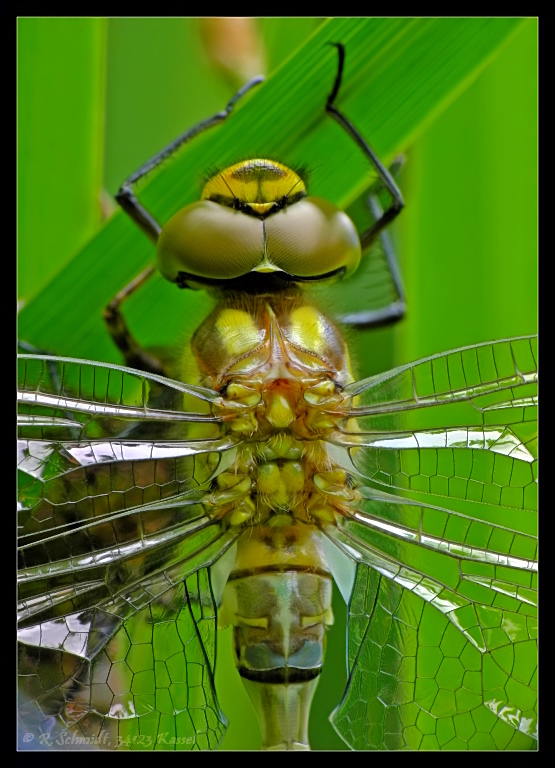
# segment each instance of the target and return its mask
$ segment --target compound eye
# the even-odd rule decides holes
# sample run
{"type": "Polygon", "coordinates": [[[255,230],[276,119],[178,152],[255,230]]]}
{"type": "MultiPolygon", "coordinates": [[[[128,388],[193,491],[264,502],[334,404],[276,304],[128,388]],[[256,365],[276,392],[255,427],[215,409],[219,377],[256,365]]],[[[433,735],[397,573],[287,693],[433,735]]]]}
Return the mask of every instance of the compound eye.
{"type": "Polygon", "coordinates": [[[180,210],[164,226],[158,240],[157,247],[158,267],[165,278],[172,282],[177,282],[179,271],[211,279],[232,279],[243,275],[259,264],[263,257],[264,245],[263,222],[258,219],[208,200],[202,200],[180,210]]]}
{"type": "Polygon", "coordinates": [[[343,268],[345,277],[355,271],[360,261],[361,255],[360,240],[355,226],[349,217],[337,207],[325,200],[318,198],[307,197],[268,217],[265,222],[266,230],[267,258],[276,267],[293,276],[306,277],[317,277],[343,268]]]}

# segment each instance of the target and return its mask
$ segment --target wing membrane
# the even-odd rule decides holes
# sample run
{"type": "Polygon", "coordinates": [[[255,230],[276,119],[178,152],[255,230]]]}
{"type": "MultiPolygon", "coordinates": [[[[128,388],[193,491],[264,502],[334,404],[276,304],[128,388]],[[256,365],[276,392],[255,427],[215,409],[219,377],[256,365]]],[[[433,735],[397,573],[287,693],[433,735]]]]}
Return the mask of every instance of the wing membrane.
{"type": "MultiPolygon", "coordinates": [[[[358,564],[349,611],[349,685],[334,715],[334,725],[350,746],[357,749],[521,749],[536,747],[536,402],[536,341],[529,337],[466,348],[430,358],[345,387],[343,405],[327,407],[338,427],[326,439],[334,461],[348,470],[353,495],[337,525],[320,525],[326,535],[358,564]]],[[[20,380],[20,637],[21,715],[28,729],[59,738],[62,746],[85,748],[176,749],[216,747],[226,726],[213,687],[216,608],[208,568],[234,543],[234,536],[219,523],[212,480],[234,461],[239,441],[224,430],[225,409],[218,393],[115,366],[36,356],[22,356],[20,380]]]]}
{"type": "Polygon", "coordinates": [[[530,617],[511,610],[481,605],[466,606],[467,615],[473,614],[475,623],[487,624],[488,648],[483,652],[458,629],[457,625],[414,591],[381,574],[373,567],[359,565],[350,608],[349,629],[349,684],[344,698],[333,717],[335,727],[354,749],[453,749],[457,750],[536,749],[536,719],[535,709],[536,671],[535,625],[530,617]]]}
{"type": "Polygon", "coordinates": [[[345,388],[355,400],[344,412],[345,420],[332,438],[341,464],[351,471],[356,489],[351,506],[337,526],[322,526],[326,534],[359,565],[349,611],[349,685],[333,717],[335,727],[351,747],[359,749],[536,749],[537,740],[537,633],[536,600],[537,581],[536,446],[536,339],[530,337],[471,347],[430,358],[345,388]]]}
{"type": "Polygon", "coordinates": [[[236,538],[219,525],[210,482],[233,459],[236,442],[221,433],[221,418],[213,414],[209,406],[222,400],[216,393],[116,366],[39,356],[20,357],[19,527],[20,531],[20,713],[26,729],[57,748],[160,749],[215,748],[223,735],[226,721],[218,707],[213,685],[216,609],[207,571],[236,538]]]}
{"type": "Polygon", "coordinates": [[[222,738],[226,723],[217,703],[213,682],[215,655],[216,610],[206,567],[200,568],[196,562],[188,568],[182,564],[175,582],[168,571],[150,578],[89,610],[82,610],[22,631],[20,646],[20,714],[27,729],[46,744],[57,748],[154,749],[214,749],[222,738]]]}
{"type": "Polygon", "coordinates": [[[447,497],[463,511],[466,503],[476,502],[523,510],[535,510],[537,506],[536,480],[537,476],[537,394],[536,337],[525,337],[470,347],[436,356],[348,386],[343,393],[354,398],[354,405],[340,411],[346,418],[330,440],[344,450],[342,462],[346,468],[354,469],[377,487],[413,499],[443,506],[447,497]]]}

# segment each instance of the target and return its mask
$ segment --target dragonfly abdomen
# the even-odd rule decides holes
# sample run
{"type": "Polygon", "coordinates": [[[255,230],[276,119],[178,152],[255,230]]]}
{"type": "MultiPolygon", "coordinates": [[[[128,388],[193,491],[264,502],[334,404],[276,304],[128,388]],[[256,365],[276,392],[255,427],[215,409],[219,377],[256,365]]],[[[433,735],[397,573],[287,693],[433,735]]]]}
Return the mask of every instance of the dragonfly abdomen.
{"type": "Polygon", "coordinates": [[[310,706],[324,659],[325,629],[333,620],[331,608],[332,582],[322,551],[320,533],[308,526],[293,525],[289,526],[258,526],[245,531],[238,543],[235,563],[224,590],[219,620],[220,625],[233,625],[234,656],[239,673],[258,714],[262,733],[263,749],[308,749],[308,719],[310,706]]]}

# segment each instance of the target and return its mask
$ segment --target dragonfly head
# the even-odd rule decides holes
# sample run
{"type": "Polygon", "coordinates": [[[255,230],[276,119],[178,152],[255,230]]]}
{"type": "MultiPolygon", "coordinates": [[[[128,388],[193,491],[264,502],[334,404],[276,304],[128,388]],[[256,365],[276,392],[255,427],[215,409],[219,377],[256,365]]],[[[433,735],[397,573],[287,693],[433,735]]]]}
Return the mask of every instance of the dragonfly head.
{"type": "Polygon", "coordinates": [[[182,287],[222,286],[251,273],[280,277],[293,282],[319,281],[350,274],[357,268],[361,254],[361,245],[356,227],[345,213],[327,200],[307,196],[306,184],[300,174],[276,161],[264,159],[251,159],[236,164],[212,176],[205,185],[200,200],[178,211],[163,227],[157,244],[159,269],[166,278],[182,287]]]}

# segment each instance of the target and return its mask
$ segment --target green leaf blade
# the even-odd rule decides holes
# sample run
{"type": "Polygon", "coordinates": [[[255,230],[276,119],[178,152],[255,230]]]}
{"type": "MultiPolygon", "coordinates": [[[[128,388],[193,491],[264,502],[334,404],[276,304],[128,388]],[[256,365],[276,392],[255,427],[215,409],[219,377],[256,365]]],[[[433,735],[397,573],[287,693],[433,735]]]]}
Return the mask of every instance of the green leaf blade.
{"type": "MultiPolygon", "coordinates": [[[[255,90],[224,125],[200,136],[146,183],[140,197],[162,222],[180,207],[197,199],[205,172],[253,155],[269,156],[312,169],[310,192],[344,206],[357,198],[373,178],[359,151],[335,123],[326,116],[323,108],[335,75],[338,55],[328,43],[340,40],[346,45],[347,62],[338,104],[385,161],[407,145],[466,83],[470,82],[520,23],[520,19],[343,19],[326,21],[310,38],[264,85],[255,90]],[[334,148],[333,163],[330,159],[330,147],[334,148]]],[[[19,337],[58,354],[119,360],[103,327],[102,307],[154,257],[152,245],[121,213],[112,218],[80,255],[20,314],[19,337]]],[[[128,304],[130,325],[144,344],[170,343],[190,328],[190,318],[198,322],[198,308],[207,303],[192,292],[184,294],[156,279],[142,293],[135,311],[135,296],[128,304]]]]}

